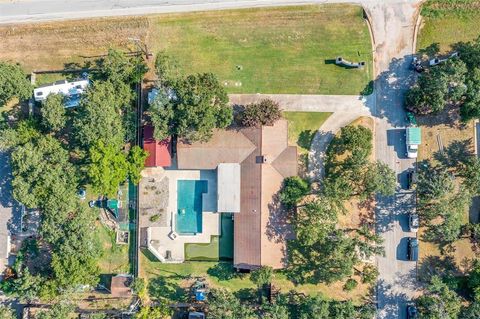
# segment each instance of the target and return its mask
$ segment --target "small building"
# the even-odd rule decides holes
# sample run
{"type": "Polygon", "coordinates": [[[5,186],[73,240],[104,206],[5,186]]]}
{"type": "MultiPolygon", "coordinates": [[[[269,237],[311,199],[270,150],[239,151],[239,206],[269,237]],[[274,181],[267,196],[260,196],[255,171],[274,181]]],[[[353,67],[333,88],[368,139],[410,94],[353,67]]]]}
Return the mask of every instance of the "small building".
{"type": "Polygon", "coordinates": [[[70,82],[66,80],[62,80],[40,86],[34,90],[34,97],[35,101],[40,102],[44,101],[50,94],[61,94],[65,96],[65,101],[64,103],[66,108],[78,106],[80,99],[80,95],[84,93],[89,84],[89,79],[80,79],[70,82]]]}
{"type": "Polygon", "coordinates": [[[161,141],[157,141],[154,137],[154,126],[148,125],[143,128],[143,149],[149,153],[145,161],[145,167],[169,167],[171,164],[171,138],[168,138],[161,141]]]}
{"type": "Polygon", "coordinates": [[[130,275],[116,275],[111,278],[110,289],[111,295],[114,297],[130,297],[132,294],[132,289],[130,288],[132,281],[132,276],[130,275]]]}

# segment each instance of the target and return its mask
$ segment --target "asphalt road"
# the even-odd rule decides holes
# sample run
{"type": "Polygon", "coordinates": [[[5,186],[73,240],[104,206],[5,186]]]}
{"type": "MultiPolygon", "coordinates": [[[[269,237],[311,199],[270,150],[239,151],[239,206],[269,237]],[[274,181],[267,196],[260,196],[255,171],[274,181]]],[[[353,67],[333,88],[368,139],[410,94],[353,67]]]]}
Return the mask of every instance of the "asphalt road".
{"type": "MultiPolygon", "coordinates": [[[[79,0],[75,1],[69,0],[0,0],[0,24],[9,24],[59,20],[76,19],[109,16],[141,15],[157,13],[187,12],[192,11],[215,10],[260,7],[270,6],[332,3],[373,3],[380,0],[313,0],[309,1],[301,0],[189,0],[79,0]]],[[[386,3],[395,3],[403,0],[382,0],[386,3]]]]}
{"type": "Polygon", "coordinates": [[[384,162],[396,171],[400,185],[395,195],[387,198],[377,198],[376,218],[377,222],[377,230],[384,240],[385,256],[377,256],[377,262],[380,277],[377,286],[377,318],[406,318],[406,308],[408,303],[418,295],[419,285],[416,279],[416,262],[407,261],[407,238],[416,236],[409,232],[408,221],[408,214],[415,209],[415,194],[405,190],[406,180],[406,171],[414,166],[414,161],[406,158],[405,133],[406,122],[403,101],[408,82],[413,74],[409,67],[414,50],[413,46],[414,32],[419,1],[404,1],[403,3],[387,4],[381,2],[365,5],[372,18],[372,26],[376,41],[375,54],[375,62],[377,77],[375,81],[375,89],[376,99],[372,109],[376,124],[375,151],[377,160],[384,162]]]}
{"type": "MultiPolygon", "coordinates": [[[[306,1],[284,0],[211,0],[207,2],[199,0],[82,0],[74,2],[66,0],[0,0],[0,24],[32,22],[106,16],[135,15],[169,12],[178,12],[208,10],[315,3],[361,3],[370,14],[375,41],[374,55],[376,72],[375,89],[375,98],[366,101],[365,105],[375,118],[376,133],[375,142],[376,159],[386,163],[397,172],[400,184],[405,184],[405,171],[413,166],[413,161],[405,158],[405,143],[403,135],[406,123],[403,108],[403,96],[411,73],[409,66],[414,49],[413,44],[415,18],[420,0],[320,0],[306,1]]],[[[395,195],[387,198],[377,198],[377,229],[385,241],[386,256],[376,258],[380,275],[377,287],[378,318],[406,318],[406,305],[417,295],[419,288],[416,278],[416,262],[406,261],[406,238],[415,235],[408,232],[408,214],[414,207],[414,194],[399,188],[395,195]]],[[[332,130],[338,127],[333,124],[332,130]]]]}

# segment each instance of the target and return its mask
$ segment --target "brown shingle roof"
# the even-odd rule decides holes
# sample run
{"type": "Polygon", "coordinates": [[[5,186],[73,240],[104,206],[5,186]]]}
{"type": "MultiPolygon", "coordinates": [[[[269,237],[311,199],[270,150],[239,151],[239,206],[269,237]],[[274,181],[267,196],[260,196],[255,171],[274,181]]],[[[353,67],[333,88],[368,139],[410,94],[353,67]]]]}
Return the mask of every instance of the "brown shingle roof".
{"type": "Polygon", "coordinates": [[[221,163],[240,163],[255,149],[255,145],[245,136],[240,132],[236,130],[216,130],[213,135],[210,141],[203,143],[195,143],[189,144],[185,142],[179,141],[177,147],[178,169],[215,169],[221,163]]]}
{"type": "Polygon", "coordinates": [[[234,266],[249,269],[265,265],[275,268],[281,268],[285,267],[286,247],[286,240],[291,234],[290,228],[276,198],[284,178],[297,174],[297,158],[296,147],[288,147],[288,122],[280,119],[275,125],[258,128],[243,128],[239,130],[220,130],[215,132],[213,137],[208,143],[180,144],[177,150],[179,169],[215,169],[219,163],[241,163],[241,202],[240,213],[234,214],[234,266]]]}

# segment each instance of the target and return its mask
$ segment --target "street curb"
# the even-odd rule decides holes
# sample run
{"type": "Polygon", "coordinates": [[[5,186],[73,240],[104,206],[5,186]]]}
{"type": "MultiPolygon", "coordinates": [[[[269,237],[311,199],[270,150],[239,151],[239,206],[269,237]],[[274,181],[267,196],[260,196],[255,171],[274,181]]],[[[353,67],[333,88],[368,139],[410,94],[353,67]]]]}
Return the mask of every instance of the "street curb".
{"type": "Polygon", "coordinates": [[[423,20],[423,18],[421,15],[421,5],[418,9],[418,12],[415,26],[414,27],[414,32],[412,46],[412,54],[415,54],[416,52],[417,41],[418,33],[420,29],[421,24],[423,20]]]}

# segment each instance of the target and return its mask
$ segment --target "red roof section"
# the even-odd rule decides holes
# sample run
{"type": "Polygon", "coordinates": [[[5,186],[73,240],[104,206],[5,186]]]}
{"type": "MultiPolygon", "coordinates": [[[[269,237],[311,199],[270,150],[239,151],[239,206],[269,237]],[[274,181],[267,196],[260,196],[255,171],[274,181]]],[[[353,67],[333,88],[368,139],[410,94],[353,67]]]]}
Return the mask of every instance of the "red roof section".
{"type": "Polygon", "coordinates": [[[171,164],[171,139],[170,137],[160,141],[155,140],[153,136],[154,130],[153,126],[148,125],[143,128],[144,143],[143,144],[144,150],[148,152],[149,154],[145,161],[145,167],[169,167],[171,164]]]}

